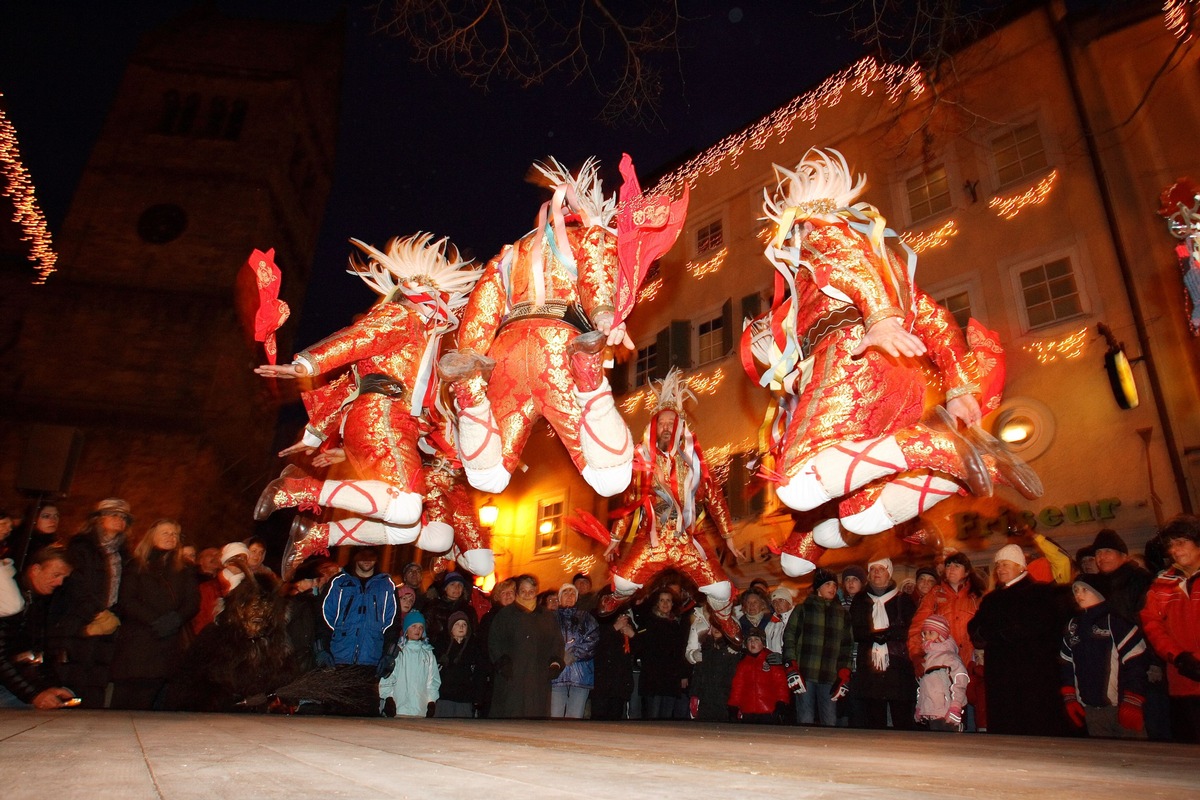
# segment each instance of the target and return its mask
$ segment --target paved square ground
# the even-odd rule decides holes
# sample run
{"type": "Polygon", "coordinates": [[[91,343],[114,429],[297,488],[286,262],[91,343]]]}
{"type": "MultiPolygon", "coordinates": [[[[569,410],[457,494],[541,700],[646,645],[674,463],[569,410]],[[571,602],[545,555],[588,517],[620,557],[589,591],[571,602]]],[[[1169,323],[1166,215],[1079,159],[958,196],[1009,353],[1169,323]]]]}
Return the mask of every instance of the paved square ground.
{"type": "Polygon", "coordinates": [[[480,800],[555,798],[679,798],[703,800],[822,797],[892,799],[915,797],[1119,798],[1125,800],[1163,797],[1175,800],[1200,796],[1200,746],[1110,741],[649,722],[406,720],[71,711],[0,711],[0,795],[6,800],[29,798],[200,798],[461,798],[480,800]]]}

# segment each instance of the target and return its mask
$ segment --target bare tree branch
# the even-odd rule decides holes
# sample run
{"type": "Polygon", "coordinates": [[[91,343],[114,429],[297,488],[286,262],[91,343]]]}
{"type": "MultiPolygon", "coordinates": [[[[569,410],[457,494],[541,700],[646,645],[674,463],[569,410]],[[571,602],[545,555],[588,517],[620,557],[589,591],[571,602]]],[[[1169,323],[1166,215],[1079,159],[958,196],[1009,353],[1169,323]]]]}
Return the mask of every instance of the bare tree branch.
{"type": "Polygon", "coordinates": [[[381,0],[374,6],[375,30],[404,40],[413,48],[413,59],[434,68],[446,68],[484,90],[497,80],[512,81],[525,88],[542,83],[553,74],[562,74],[569,82],[585,78],[606,101],[598,117],[609,123],[632,121],[644,124],[656,118],[663,90],[661,72],[650,62],[657,53],[677,51],[677,33],[681,17],[676,0],[642,0],[636,3],[615,3],[610,0],[381,0]]]}

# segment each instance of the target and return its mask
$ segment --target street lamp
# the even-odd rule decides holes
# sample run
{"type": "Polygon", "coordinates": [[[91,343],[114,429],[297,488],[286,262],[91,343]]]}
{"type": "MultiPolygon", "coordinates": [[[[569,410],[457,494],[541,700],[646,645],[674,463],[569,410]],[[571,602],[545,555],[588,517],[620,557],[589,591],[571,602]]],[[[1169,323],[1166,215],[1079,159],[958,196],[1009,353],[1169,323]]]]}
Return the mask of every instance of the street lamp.
{"type": "Polygon", "coordinates": [[[490,528],[494,526],[498,518],[499,510],[497,506],[490,499],[486,504],[479,508],[478,513],[480,523],[485,527],[490,528]]]}
{"type": "Polygon", "coordinates": [[[1123,342],[1116,340],[1110,328],[1103,323],[1099,323],[1096,328],[1105,339],[1108,346],[1104,358],[1104,365],[1113,395],[1119,407],[1126,410],[1136,408],[1139,403],[1138,391],[1131,367],[1131,362],[1126,355],[1123,342]]]}

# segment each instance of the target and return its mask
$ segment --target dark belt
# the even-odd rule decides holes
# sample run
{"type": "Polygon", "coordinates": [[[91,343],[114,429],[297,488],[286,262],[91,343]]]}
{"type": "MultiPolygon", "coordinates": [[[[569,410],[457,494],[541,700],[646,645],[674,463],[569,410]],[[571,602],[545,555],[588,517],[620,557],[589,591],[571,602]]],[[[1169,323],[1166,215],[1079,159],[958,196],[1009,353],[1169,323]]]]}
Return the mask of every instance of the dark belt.
{"type": "Polygon", "coordinates": [[[951,667],[945,666],[939,666],[926,669],[923,674],[928,675],[940,671],[949,671],[951,667]]]}
{"type": "Polygon", "coordinates": [[[511,323],[527,319],[541,319],[562,321],[582,333],[588,333],[594,329],[583,310],[578,303],[551,302],[540,305],[536,305],[532,303],[522,303],[515,306],[506,314],[499,327],[497,333],[511,323]]]}
{"type": "Polygon", "coordinates": [[[811,355],[824,339],[839,329],[851,327],[862,323],[863,319],[861,314],[855,306],[848,304],[833,309],[814,322],[804,335],[801,342],[804,357],[811,355]]]}
{"type": "Polygon", "coordinates": [[[387,375],[378,373],[373,373],[364,376],[360,376],[357,384],[359,394],[380,394],[392,398],[407,399],[409,394],[403,383],[387,375]]]}

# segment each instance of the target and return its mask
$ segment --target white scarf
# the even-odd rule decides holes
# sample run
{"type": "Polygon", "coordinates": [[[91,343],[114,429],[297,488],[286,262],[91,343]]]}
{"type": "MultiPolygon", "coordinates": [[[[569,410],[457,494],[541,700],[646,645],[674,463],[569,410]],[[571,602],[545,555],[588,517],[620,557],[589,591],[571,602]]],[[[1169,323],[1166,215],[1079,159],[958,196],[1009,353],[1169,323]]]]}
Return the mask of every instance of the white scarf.
{"type": "MultiPolygon", "coordinates": [[[[875,632],[886,630],[890,627],[890,623],[887,611],[885,607],[886,602],[895,597],[898,591],[898,587],[893,587],[890,591],[878,596],[867,593],[873,604],[872,609],[872,628],[875,632]]],[[[871,656],[872,666],[878,671],[882,672],[886,671],[889,665],[888,647],[886,643],[876,643],[872,645],[871,656]]]]}

